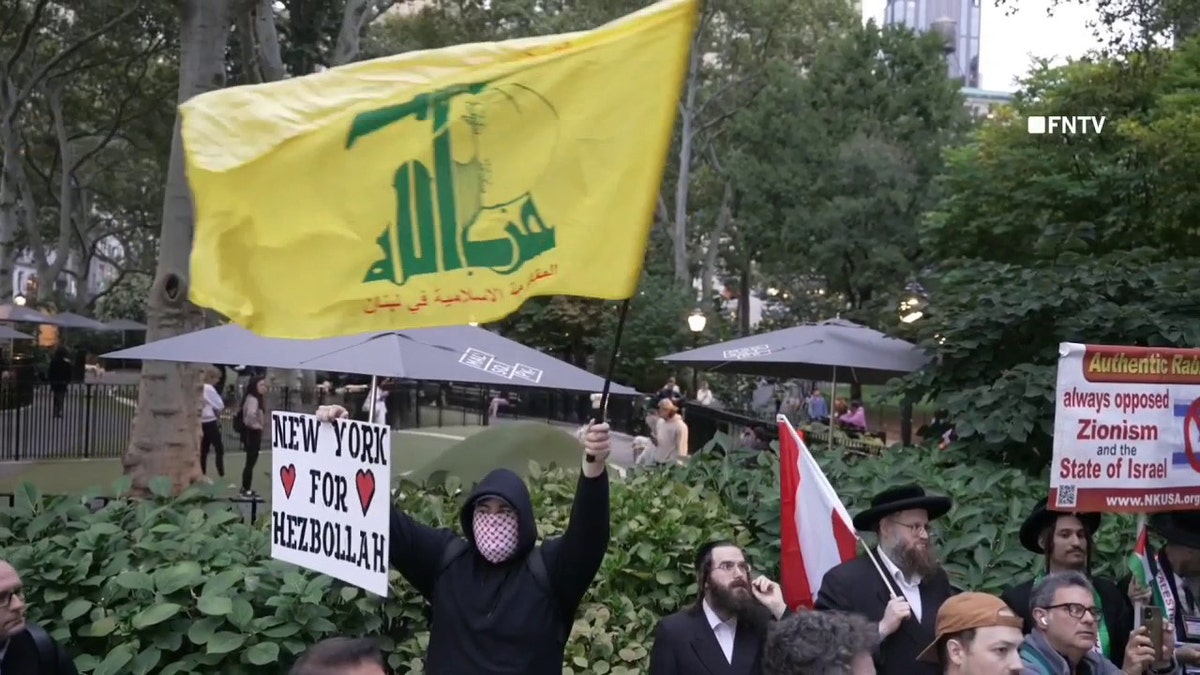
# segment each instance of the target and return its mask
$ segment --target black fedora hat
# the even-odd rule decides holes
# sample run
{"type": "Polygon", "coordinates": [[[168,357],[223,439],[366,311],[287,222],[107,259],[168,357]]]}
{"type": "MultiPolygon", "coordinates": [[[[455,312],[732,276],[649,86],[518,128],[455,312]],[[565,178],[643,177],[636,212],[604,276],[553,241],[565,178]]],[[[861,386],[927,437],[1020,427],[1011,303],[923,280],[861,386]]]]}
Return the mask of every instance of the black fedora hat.
{"type": "Polygon", "coordinates": [[[891,514],[908,510],[921,509],[926,511],[930,520],[943,516],[950,510],[952,503],[948,497],[927,495],[922,487],[915,485],[907,485],[886,490],[878,494],[872,499],[870,508],[854,516],[853,525],[858,530],[873,530],[881,519],[891,514]]]}
{"type": "Polygon", "coordinates": [[[1151,514],[1147,521],[1150,528],[1166,539],[1168,543],[1195,549],[1200,549],[1200,511],[1193,510],[1151,514]]]}
{"type": "Polygon", "coordinates": [[[1040,542],[1041,532],[1048,526],[1052,526],[1060,515],[1074,515],[1079,519],[1089,534],[1093,534],[1098,530],[1102,515],[1098,513],[1078,513],[1066,511],[1052,511],[1047,509],[1048,499],[1043,497],[1035,506],[1031,513],[1026,518],[1019,529],[1019,541],[1026,550],[1036,553],[1046,553],[1040,542]]]}

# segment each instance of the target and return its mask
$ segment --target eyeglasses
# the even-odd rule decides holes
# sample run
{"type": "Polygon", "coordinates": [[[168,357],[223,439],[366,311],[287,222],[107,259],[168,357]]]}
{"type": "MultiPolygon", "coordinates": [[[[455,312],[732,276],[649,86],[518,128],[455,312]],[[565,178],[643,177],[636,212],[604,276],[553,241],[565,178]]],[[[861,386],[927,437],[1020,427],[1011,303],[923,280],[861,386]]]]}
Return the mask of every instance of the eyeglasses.
{"type": "Polygon", "coordinates": [[[1099,619],[1102,611],[1101,608],[1094,606],[1087,606],[1077,603],[1065,603],[1063,604],[1054,605],[1044,608],[1048,610],[1057,609],[1065,609],[1069,616],[1076,619],[1081,619],[1086,611],[1094,619],[1099,619]]]}
{"type": "Polygon", "coordinates": [[[14,598],[18,598],[23,602],[25,599],[25,589],[22,587],[18,587],[8,591],[0,592],[0,607],[7,608],[11,607],[14,598]]]}
{"type": "Polygon", "coordinates": [[[723,572],[729,573],[736,569],[740,571],[747,576],[749,576],[751,571],[750,565],[744,561],[740,562],[724,561],[715,566],[715,567],[723,572]]]}
{"type": "Polygon", "coordinates": [[[898,521],[892,521],[899,525],[909,529],[914,535],[919,536],[923,534],[931,538],[936,537],[936,531],[928,523],[906,523],[898,521]]]}

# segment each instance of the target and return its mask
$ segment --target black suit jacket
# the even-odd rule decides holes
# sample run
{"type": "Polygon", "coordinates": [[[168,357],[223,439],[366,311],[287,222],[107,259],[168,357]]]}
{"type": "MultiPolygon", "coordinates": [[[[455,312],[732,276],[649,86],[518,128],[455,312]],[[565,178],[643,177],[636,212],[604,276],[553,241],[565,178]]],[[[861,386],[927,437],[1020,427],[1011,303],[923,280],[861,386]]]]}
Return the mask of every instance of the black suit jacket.
{"type": "Polygon", "coordinates": [[[8,641],[7,648],[0,663],[0,672],[4,675],[79,675],[70,657],[60,645],[54,643],[55,655],[49,659],[54,663],[47,664],[50,670],[43,667],[34,641],[28,630],[12,636],[8,641]]]}
{"type": "MultiPolygon", "coordinates": [[[[937,575],[923,580],[919,587],[922,601],[921,622],[914,617],[904,620],[897,631],[884,640],[875,655],[875,663],[878,675],[942,675],[940,666],[916,661],[917,657],[935,638],[936,615],[943,602],[955,593],[944,571],[939,571],[937,575]]],[[[889,590],[873,564],[864,554],[855,559],[839,565],[828,572],[823,578],[815,605],[817,610],[838,610],[860,614],[875,623],[881,621],[890,598],[889,590]]],[[[893,585],[893,590],[900,596],[900,590],[893,585]]]]}
{"type": "MultiPolygon", "coordinates": [[[[1123,665],[1124,655],[1128,640],[1134,626],[1134,612],[1132,604],[1127,595],[1115,582],[1103,577],[1090,577],[1099,596],[1110,638],[1109,653],[1104,656],[1119,668],[1123,665]]],[[[1001,597],[1010,608],[1024,620],[1023,632],[1028,635],[1033,628],[1030,600],[1034,579],[1005,590],[1001,597]]]]}
{"type": "Polygon", "coordinates": [[[756,625],[747,626],[739,623],[735,634],[732,663],[727,661],[701,606],[697,605],[661,619],[656,626],[649,670],[650,675],[762,675],[761,656],[770,616],[756,625]]]}

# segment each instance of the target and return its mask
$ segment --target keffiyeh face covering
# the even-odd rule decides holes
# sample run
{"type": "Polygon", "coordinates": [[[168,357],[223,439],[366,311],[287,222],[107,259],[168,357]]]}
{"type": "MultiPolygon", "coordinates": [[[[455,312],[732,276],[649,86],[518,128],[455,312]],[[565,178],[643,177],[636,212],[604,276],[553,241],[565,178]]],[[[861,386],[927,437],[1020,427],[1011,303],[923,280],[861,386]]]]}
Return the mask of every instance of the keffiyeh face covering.
{"type": "Polygon", "coordinates": [[[495,512],[475,511],[473,518],[473,525],[475,545],[480,554],[490,563],[497,564],[508,560],[516,553],[518,546],[518,516],[512,512],[495,512]]]}

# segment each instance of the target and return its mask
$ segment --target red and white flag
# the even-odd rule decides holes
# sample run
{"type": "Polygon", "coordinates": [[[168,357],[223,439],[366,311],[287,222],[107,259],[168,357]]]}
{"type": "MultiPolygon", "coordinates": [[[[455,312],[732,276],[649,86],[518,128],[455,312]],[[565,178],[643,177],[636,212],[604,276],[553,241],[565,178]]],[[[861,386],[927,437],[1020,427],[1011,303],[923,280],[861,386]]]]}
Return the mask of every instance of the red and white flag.
{"type": "Polygon", "coordinates": [[[781,470],[781,584],[786,604],[793,609],[813,606],[823,577],[832,568],[857,556],[858,537],[849,514],[799,434],[784,415],[778,415],[778,421],[781,470]]]}

